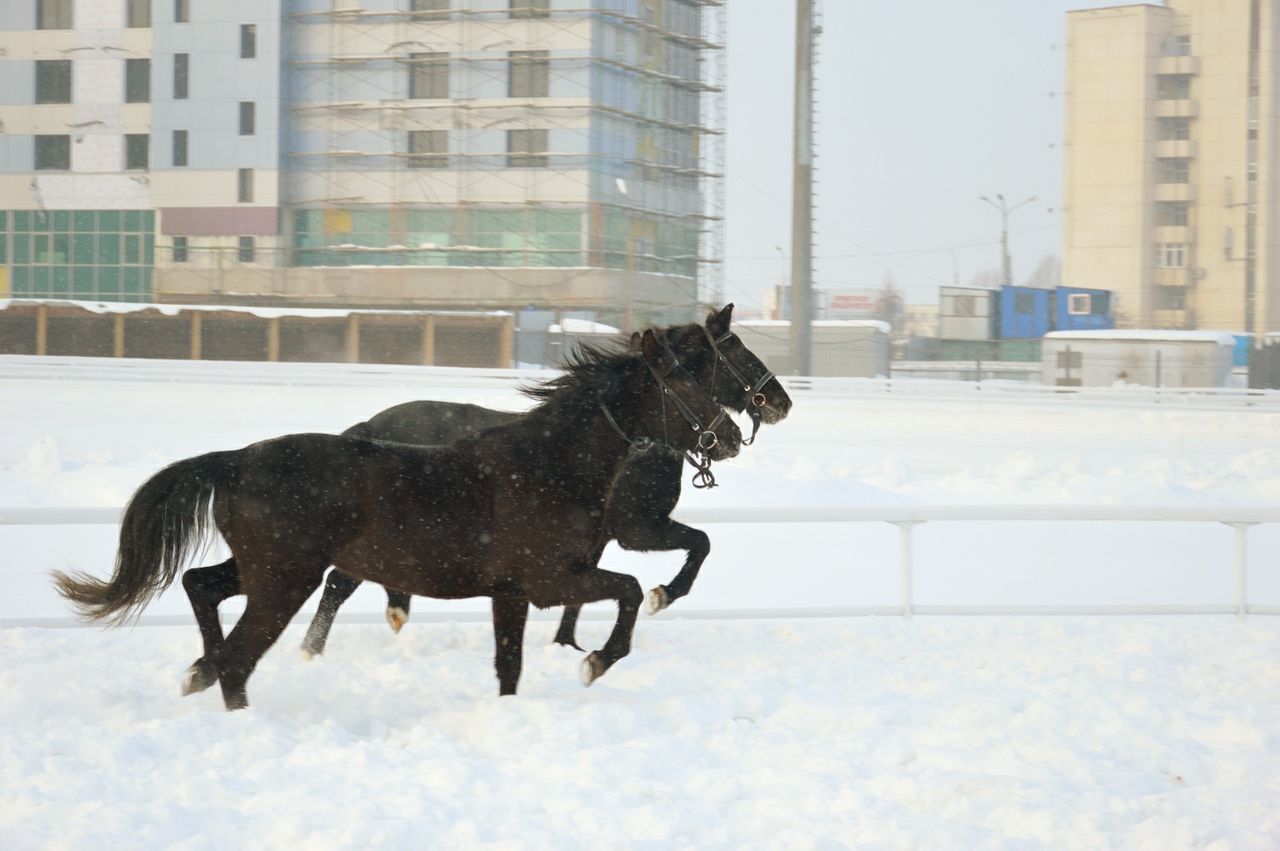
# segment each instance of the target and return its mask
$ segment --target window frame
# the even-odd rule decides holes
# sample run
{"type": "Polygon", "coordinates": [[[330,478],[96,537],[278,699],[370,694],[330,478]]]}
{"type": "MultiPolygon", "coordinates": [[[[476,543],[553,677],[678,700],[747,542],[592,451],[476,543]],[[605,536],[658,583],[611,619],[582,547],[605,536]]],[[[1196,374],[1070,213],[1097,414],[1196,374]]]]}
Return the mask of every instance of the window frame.
{"type": "Polygon", "coordinates": [[[124,171],[145,171],[150,169],[150,133],[124,134],[124,171]],[[139,146],[141,151],[141,165],[137,165],[139,146]]]}
{"type": "Polygon", "coordinates": [[[124,103],[151,103],[151,91],[150,78],[151,62],[149,58],[130,58],[125,60],[124,103]],[[140,80],[138,74],[142,75],[140,80]]]}
{"type": "Polygon", "coordinates": [[[74,29],[74,5],[73,0],[36,0],[36,30],[65,30],[74,29]]]}
{"type": "Polygon", "coordinates": [[[451,74],[451,55],[447,52],[418,52],[409,54],[409,99],[446,99],[450,96],[451,74]]]}
{"type": "Polygon", "coordinates": [[[189,254],[190,250],[189,237],[185,236],[175,236],[172,238],[171,251],[171,262],[176,263],[185,263],[189,262],[189,254]]]}
{"type": "Polygon", "coordinates": [[[151,5],[150,0],[126,0],[126,22],[125,27],[129,29],[142,28],[152,28],[151,5]]]}
{"type": "Polygon", "coordinates": [[[253,59],[257,57],[257,53],[256,24],[240,24],[240,38],[239,55],[241,59],[253,59]]]}
{"type": "Polygon", "coordinates": [[[187,167],[189,163],[189,132],[185,129],[174,129],[171,135],[171,166],[176,167],[187,167]]]}
{"type": "Polygon", "coordinates": [[[550,0],[509,0],[508,5],[509,18],[518,19],[524,18],[529,19],[550,18],[550,0]]]}
{"type": "Polygon", "coordinates": [[[1092,294],[1086,293],[1068,293],[1067,315],[1078,316],[1088,315],[1092,314],[1092,294]]]}
{"type": "Polygon", "coordinates": [[[549,132],[547,128],[521,128],[507,130],[507,146],[506,167],[511,168],[547,168],[549,164],[549,132]],[[542,143],[540,147],[529,143],[535,141],[540,137],[536,134],[541,134],[542,143]],[[527,140],[523,144],[517,142],[518,137],[527,140]]]}
{"type": "Polygon", "coordinates": [[[550,50],[520,50],[508,52],[508,98],[537,98],[550,96],[550,50]]]}
{"type": "Polygon", "coordinates": [[[252,136],[256,135],[256,103],[252,101],[239,101],[238,130],[238,135],[243,136],[252,136]]]}
{"type": "Polygon", "coordinates": [[[190,95],[190,53],[175,53],[173,57],[173,100],[188,100],[190,95]]]}
{"type": "MultiPolygon", "coordinates": [[[[71,171],[71,134],[33,134],[33,170],[40,171],[71,171]],[[65,147],[65,165],[41,165],[41,141],[48,143],[56,139],[62,140],[65,147]]],[[[45,155],[47,161],[48,154],[46,150],[45,155]]],[[[62,162],[61,156],[58,162],[62,162]]]]}
{"type": "Polygon", "coordinates": [[[44,60],[36,59],[35,64],[35,82],[34,103],[38,105],[43,104],[69,104],[73,102],[73,61],[68,59],[54,60],[44,60]],[[55,68],[66,73],[58,73],[51,83],[48,74],[42,75],[42,69],[50,70],[55,68]],[[65,85],[65,96],[62,95],[65,85]],[[57,91],[51,92],[55,87],[57,91]]]}
{"type": "Polygon", "coordinates": [[[449,143],[448,130],[410,130],[408,133],[407,148],[409,155],[407,159],[407,167],[413,169],[440,169],[448,167],[449,143]],[[430,142],[424,146],[419,142],[430,142]]]}
{"type": "Polygon", "coordinates": [[[237,261],[243,263],[251,263],[256,262],[256,241],[254,236],[239,236],[237,244],[237,261]]]}
{"type": "Polygon", "coordinates": [[[254,170],[251,168],[239,168],[237,171],[237,203],[253,203],[254,197],[254,170]]]}
{"type": "Polygon", "coordinates": [[[190,23],[190,5],[189,0],[174,0],[174,4],[173,23],[190,23]]]}

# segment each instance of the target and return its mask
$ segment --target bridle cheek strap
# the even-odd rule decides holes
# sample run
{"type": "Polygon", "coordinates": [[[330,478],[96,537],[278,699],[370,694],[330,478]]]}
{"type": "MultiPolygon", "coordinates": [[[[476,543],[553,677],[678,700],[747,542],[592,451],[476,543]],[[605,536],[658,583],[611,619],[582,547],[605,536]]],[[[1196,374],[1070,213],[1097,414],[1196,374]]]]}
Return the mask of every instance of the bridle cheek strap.
{"type": "Polygon", "coordinates": [[[764,386],[775,377],[775,373],[766,369],[763,375],[753,383],[720,351],[719,344],[735,335],[730,330],[716,339],[704,325],[699,325],[707,339],[715,358],[713,369],[713,390],[714,388],[714,369],[722,362],[726,370],[742,388],[748,399],[747,407],[753,426],[750,439],[742,440],[743,445],[749,446],[754,443],[762,421],[762,411],[767,401],[762,391],[764,386]]]}

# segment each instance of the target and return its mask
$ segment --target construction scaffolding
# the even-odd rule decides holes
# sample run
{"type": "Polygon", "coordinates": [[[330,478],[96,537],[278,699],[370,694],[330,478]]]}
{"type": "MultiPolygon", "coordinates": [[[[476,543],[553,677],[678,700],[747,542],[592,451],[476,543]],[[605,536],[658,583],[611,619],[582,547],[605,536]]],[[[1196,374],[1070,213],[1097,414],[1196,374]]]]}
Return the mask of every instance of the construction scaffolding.
{"type": "MultiPolygon", "coordinates": [[[[288,266],[487,268],[508,283],[519,282],[524,269],[563,269],[566,286],[584,269],[615,270],[619,281],[612,311],[633,323],[689,315],[698,305],[723,299],[725,10],[720,0],[583,0],[573,9],[531,0],[523,7],[471,9],[466,1],[402,0],[407,8],[388,11],[362,10],[354,0],[338,0],[322,9],[293,11],[287,28],[285,168],[281,189],[288,266]],[[669,286],[659,298],[649,283],[667,277],[686,295],[672,305],[669,286]]],[[[527,304],[549,305],[558,296],[544,274],[529,282],[527,304]]]]}

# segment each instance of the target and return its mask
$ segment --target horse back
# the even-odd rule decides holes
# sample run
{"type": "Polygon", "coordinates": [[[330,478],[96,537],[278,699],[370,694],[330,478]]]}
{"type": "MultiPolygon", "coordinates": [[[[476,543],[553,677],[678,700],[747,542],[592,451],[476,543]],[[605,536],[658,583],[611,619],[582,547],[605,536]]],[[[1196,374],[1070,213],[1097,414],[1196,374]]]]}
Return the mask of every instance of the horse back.
{"type": "Polygon", "coordinates": [[[494,410],[471,404],[428,400],[418,400],[397,405],[380,412],[373,417],[346,430],[343,434],[371,440],[380,440],[425,445],[447,445],[493,426],[508,423],[518,418],[520,414],[494,410]]]}

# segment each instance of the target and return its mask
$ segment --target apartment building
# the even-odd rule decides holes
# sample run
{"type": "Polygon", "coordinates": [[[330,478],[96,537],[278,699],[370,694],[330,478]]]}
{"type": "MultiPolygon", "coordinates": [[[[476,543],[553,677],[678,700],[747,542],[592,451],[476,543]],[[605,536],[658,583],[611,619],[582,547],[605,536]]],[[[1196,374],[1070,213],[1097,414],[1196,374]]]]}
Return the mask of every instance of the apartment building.
{"type": "Polygon", "coordinates": [[[1260,333],[1280,329],[1280,0],[1172,0],[1164,5],[1140,4],[1069,12],[1068,16],[1063,280],[1072,285],[1113,290],[1118,326],[1227,330],[1260,333]]]}
{"type": "Polygon", "coordinates": [[[1,263],[11,296],[174,302],[280,303],[369,307],[556,307],[595,311],[603,320],[628,326],[689,316],[700,299],[718,298],[721,244],[722,74],[723,9],[712,0],[15,0],[0,7],[0,190],[1,263]]]}

